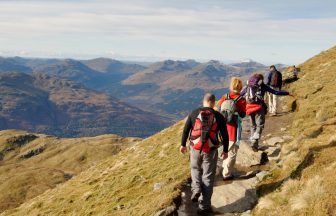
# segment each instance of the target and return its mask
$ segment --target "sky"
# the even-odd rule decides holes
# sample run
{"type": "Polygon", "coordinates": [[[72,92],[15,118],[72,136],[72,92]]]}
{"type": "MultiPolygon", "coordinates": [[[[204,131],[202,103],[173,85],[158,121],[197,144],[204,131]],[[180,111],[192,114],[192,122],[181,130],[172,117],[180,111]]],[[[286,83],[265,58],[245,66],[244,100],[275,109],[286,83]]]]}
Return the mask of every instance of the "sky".
{"type": "Polygon", "coordinates": [[[168,59],[195,59],[201,61],[214,59],[226,62],[252,59],[267,64],[277,63],[298,64],[324,50],[336,45],[336,0],[197,0],[61,0],[0,0],[0,56],[7,56],[72,58],[84,59],[98,57],[106,57],[124,60],[149,61],[168,59]]]}

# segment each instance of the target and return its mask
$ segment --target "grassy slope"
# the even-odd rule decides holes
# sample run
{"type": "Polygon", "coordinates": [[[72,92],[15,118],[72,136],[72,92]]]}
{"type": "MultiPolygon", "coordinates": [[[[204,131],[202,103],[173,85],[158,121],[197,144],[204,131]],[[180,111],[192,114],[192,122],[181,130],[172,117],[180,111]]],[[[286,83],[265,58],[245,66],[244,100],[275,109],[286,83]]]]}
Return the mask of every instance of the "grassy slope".
{"type": "MultiPolygon", "coordinates": [[[[28,200],[40,194],[49,189],[53,188],[57,185],[66,181],[73,176],[106,158],[116,154],[123,149],[138,139],[124,138],[114,135],[105,135],[96,137],[67,139],[59,139],[55,137],[40,135],[38,138],[20,147],[16,147],[12,150],[5,153],[2,162],[0,159],[0,212],[7,209],[15,207],[28,200]],[[44,148],[43,153],[24,159],[20,157],[34,150],[44,148]]],[[[7,147],[13,147],[7,140],[27,133],[23,131],[8,130],[6,131],[0,131],[0,152],[7,147]]]]}
{"type": "Polygon", "coordinates": [[[75,178],[62,185],[39,196],[25,203],[16,209],[5,212],[4,215],[89,215],[151,215],[162,208],[171,205],[175,197],[179,196],[180,191],[178,189],[185,180],[189,178],[188,157],[179,154],[178,149],[183,122],[181,122],[151,137],[140,142],[134,146],[119,153],[116,157],[112,157],[99,164],[83,172],[75,178]],[[154,190],[154,183],[162,183],[162,188],[158,190],[154,190]]]}
{"type": "Polygon", "coordinates": [[[293,142],[284,145],[282,155],[283,163],[278,165],[267,180],[260,185],[260,193],[265,195],[260,201],[254,213],[256,215],[336,215],[336,178],[335,174],[336,168],[336,163],[335,159],[336,151],[336,73],[336,47],[324,52],[323,52],[300,65],[301,71],[300,80],[290,86],[290,91],[294,93],[297,97],[297,108],[293,120],[292,126],[290,131],[295,138],[293,142]],[[283,182],[280,188],[277,186],[283,182]],[[272,190],[278,187],[275,191],[272,190]]]}

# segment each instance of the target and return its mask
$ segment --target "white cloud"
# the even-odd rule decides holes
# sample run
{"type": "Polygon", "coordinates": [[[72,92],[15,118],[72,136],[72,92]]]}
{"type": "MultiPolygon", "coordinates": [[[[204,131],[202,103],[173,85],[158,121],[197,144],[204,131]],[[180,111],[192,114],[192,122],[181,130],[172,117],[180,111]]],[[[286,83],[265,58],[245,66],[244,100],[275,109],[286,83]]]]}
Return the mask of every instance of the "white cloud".
{"type": "Polygon", "coordinates": [[[254,56],[242,56],[246,53],[262,57],[267,55],[259,53],[265,50],[269,50],[269,46],[273,46],[278,49],[277,56],[269,54],[269,59],[278,57],[284,50],[283,44],[290,45],[311,43],[321,47],[321,40],[324,47],[333,41],[336,33],[336,17],[273,17],[272,12],[261,9],[244,7],[244,3],[238,8],[226,7],[217,1],[198,1],[186,0],[183,4],[176,1],[167,4],[163,1],[137,0],[111,1],[101,0],[99,1],[0,1],[0,45],[8,49],[21,49],[16,46],[22,46],[26,50],[35,49],[50,50],[57,52],[68,52],[72,50],[105,53],[111,49],[116,53],[129,53],[129,55],[159,55],[164,54],[178,56],[194,54],[190,57],[211,58],[220,51],[210,52],[215,47],[229,49],[234,57],[246,58],[254,58],[254,56]],[[176,47],[171,47],[180,44],[191,51],[180,50],[176,47]],[[239,53],[245,49],[255,49],[256,51],[247,51],[239,53]],[[198,51],[196,47],[201,47],[198,51]]]}

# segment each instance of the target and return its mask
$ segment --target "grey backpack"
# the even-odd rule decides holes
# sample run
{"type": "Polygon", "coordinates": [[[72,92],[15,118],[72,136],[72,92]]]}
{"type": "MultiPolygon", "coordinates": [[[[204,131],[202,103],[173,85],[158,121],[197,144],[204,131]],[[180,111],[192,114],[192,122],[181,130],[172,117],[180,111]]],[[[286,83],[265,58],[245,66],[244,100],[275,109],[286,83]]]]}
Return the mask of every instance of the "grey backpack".
{"type": "Polygon", "coordinates": [[[234,114],[237,112],[237,103],[242,97],[243,96],[238,96],[238,97],[234,99],[230,98],[229,94],[227,94],[226,97],[226,99],[222,104],[220,108],[220,111],[222,115],[223,115],[227,122],[228,123],[236,123],[237,119],[237,115],[234,114]]]}

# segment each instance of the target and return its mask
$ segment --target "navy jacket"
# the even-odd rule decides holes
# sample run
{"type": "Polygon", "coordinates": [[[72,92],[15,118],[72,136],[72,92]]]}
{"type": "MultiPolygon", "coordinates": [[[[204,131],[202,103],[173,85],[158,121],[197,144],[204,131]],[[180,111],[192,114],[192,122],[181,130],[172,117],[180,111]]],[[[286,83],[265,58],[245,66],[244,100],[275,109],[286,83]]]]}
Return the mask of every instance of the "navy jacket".
{"type": "Polygon", "coordinates": [[[276,72],[280,73],[279,74],[279,77],[278,86],[273,86],[271,87],[276,87],[280,89],[281,91],[282,85],[282,76],[281,72],[280,72],[276,70],[272,70],[274,71],[270,71],[268,74],[267,79],[267,85],[270,86],[271,84],[272,79],[272,75],[276,72]]]}

